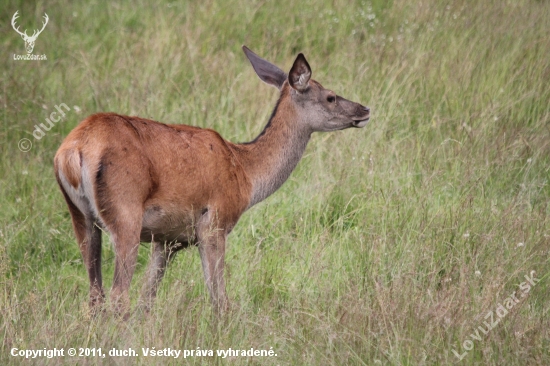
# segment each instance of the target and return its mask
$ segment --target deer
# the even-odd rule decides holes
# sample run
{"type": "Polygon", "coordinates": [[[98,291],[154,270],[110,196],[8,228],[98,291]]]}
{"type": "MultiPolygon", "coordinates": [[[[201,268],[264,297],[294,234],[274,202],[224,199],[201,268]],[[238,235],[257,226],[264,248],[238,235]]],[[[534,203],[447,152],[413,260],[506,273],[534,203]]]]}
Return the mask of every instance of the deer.
{"type": "Polygon", "coordinates": [[[19,16],[18,15],[18,10],[12,17],[11,23],[12,27],[23,39],[25,43],[25,47],[28,54],[32,53],[34,48],[35,42],[38,37],[45,28],[49,20],[48,16],[45,12],[43,26],[41,30],[34,30],[33,35],[28,37],[26,30],[26,28],[24,32],[19,31],[19,26],[16,27],[16,20],[19,16]]]}
{"type": "Polygon", "coordinates": [[[212,306],[218,314],[230,309],[224,281],[224,264],[227,238],[243,213],[275,192],[288,178],[300,160],[313,133],[365,127],[370,117],[370,108],[340,97],[311,78],[312,71],[304,55],[299,52],[288,74],[242,45],[243,50],[260,80],[279,89],[280,94],[269,120],[260,134],[251,142],[233,143],[225,140],[215,130],[180,124],[166,124],[147,119],[110,113],[99,113],[89,116],[70,132],[60,146],[54,158],[55,177],[68,206],[74,231],[89,278],[89,306],[94,315],[105,302],[101,271],[102,231],[109,233],[114,248],[115,262],[114,277],[110,293],[111,305],[115,313],[126,318],[130,315],[129,289],[136,265],[139,243],[151,243],[151,252],[139,303],[149,313],[168,263],[179,250],[191,246],[198,246],[204,278],[212,306]]]}

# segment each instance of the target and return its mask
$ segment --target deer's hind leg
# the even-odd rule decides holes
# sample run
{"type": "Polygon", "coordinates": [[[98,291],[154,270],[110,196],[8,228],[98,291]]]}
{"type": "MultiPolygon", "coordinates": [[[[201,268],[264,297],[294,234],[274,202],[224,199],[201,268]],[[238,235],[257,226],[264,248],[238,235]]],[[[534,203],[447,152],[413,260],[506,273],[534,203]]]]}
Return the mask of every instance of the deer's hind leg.
{"type": "Polygon", "coordinates": [[[92,314],[96,314],[101,307],[105,300],[105,296],[102,285],[101,261],[102,235],[101,229],[96,224],[96,220],[90,213],[86,214],[82,213],[70,199],[62,186],[60,185],[63,194],[67,203],[71,217],[74,231],[85,266],[87,270],[90,284],[89,297],[89,304],[92,314]]]}
{"type": "Polygon", "coordinates": [[[147,270],[146,279],[142,292],[142,305],[145,312],[150,312],[157,293],[158,287],[164,275],[169,261],[175,253],[171,250],[170,246],[163,243],[153,241],[151,244],[152,246],[152,254],[149,265],[147,270]]]}
{"type": "Polygon", "coordinates": [[[115,257],[115,265],[114,278],[110,296],[113,308],[116,313],[128,318],[130,309],[129,290],[136,265],[142,225],[144,202],[153,190],[148,169],[131,169],[131,167],[140,167],[147,166],[147,162],[143,161],[139,153],[132,153],[132,146],[113,147],[103,153],[95,177],[95,194],[97,211],[104,226],[110,234],[114,245],[115,257]]]}
{"type": "Polygon", "coordinates": [[[140,234],[142,222],[142,214],[140,205],[130,205],[127,203],[118,202],[111,204],[108,210],[101,210],[107,205],[99,205],[101,218],[104,225],[109,232],[113,243],[115,255],[115,267],[113,283],[110,294],[111,304],[115,313],[123,316],[126,320],[130,314],[130,307],[129,290],[131,282],[137,262],[138,251],[140,243],[140,234]]]}

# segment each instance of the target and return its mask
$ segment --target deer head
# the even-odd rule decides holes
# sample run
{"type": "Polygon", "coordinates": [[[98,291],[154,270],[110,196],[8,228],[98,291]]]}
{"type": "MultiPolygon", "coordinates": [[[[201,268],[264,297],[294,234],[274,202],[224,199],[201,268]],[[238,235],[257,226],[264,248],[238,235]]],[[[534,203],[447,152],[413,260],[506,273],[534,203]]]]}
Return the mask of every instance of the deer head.
{"type": "Polygon", "coordinates": [[[32,53],[34,46],[36,40],[40,33],[43,31],[49,20],[48,15],[45,13],[44,17],[45,21],[41,30],[34,30],[34,31],[31,37],[26,34],[26,30],[23,32],[19,31],[19,27],[16,27],[16,20],[19,16],[18,15],[18,11],[16,11],[12,18],[11,24],[15,31],[20,34],[23,39],[25,43],[25,47],[28,54],[32,53]]]}
{"type": "Polygon", "coordinates": [[[312,72],[309,64],[302,52],[298,55],[288,75],[277,67],[257,55],[244,45],[243,50],[261,80],[279,89],[286,99],[291,101],[292,109],[295,114],[294,118],[311,131],[322,131],[326,132],[340,130],[352,127],[361,128],[366,125],[370,117],[370,109],[358,103],[353,102],[335,94],[332,90],[326,89],[318,82],[311,78],[312,72]]]}

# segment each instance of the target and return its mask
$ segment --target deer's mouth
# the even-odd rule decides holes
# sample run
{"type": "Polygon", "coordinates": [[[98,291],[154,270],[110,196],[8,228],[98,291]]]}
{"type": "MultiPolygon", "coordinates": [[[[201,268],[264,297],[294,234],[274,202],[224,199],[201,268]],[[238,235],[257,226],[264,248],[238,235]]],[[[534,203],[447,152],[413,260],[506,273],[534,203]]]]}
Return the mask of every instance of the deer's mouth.
{"type": "Polygon", "coordinates": [[[353,127],[360,128],[364,127],[368,122],[370,118],[370,108],[365,106],[360,106],[359,105],[360,109],[357,114],[358,116],[354,118],[352,118],[353,120],[353,127]]]}
{"type": "Polygon", "coordinates": [[[366,118],[359,120],[354,120],[352,123],[353,127],[360,128],[365,127],[368,122],[370,118],[371,117],[366,117],[366,118]]]}

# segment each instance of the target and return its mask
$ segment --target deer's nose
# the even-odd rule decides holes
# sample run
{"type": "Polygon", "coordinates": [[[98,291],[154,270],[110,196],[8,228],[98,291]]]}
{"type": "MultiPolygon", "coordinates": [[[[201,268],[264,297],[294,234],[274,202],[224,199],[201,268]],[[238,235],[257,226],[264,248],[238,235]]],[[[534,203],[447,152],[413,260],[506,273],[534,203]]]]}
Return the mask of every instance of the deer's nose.
{"type": "Polygon", "coordinates": [[[366,106],[363,106],[363,110],[367,113],[370,114],[370,108],[366,106]]]}

